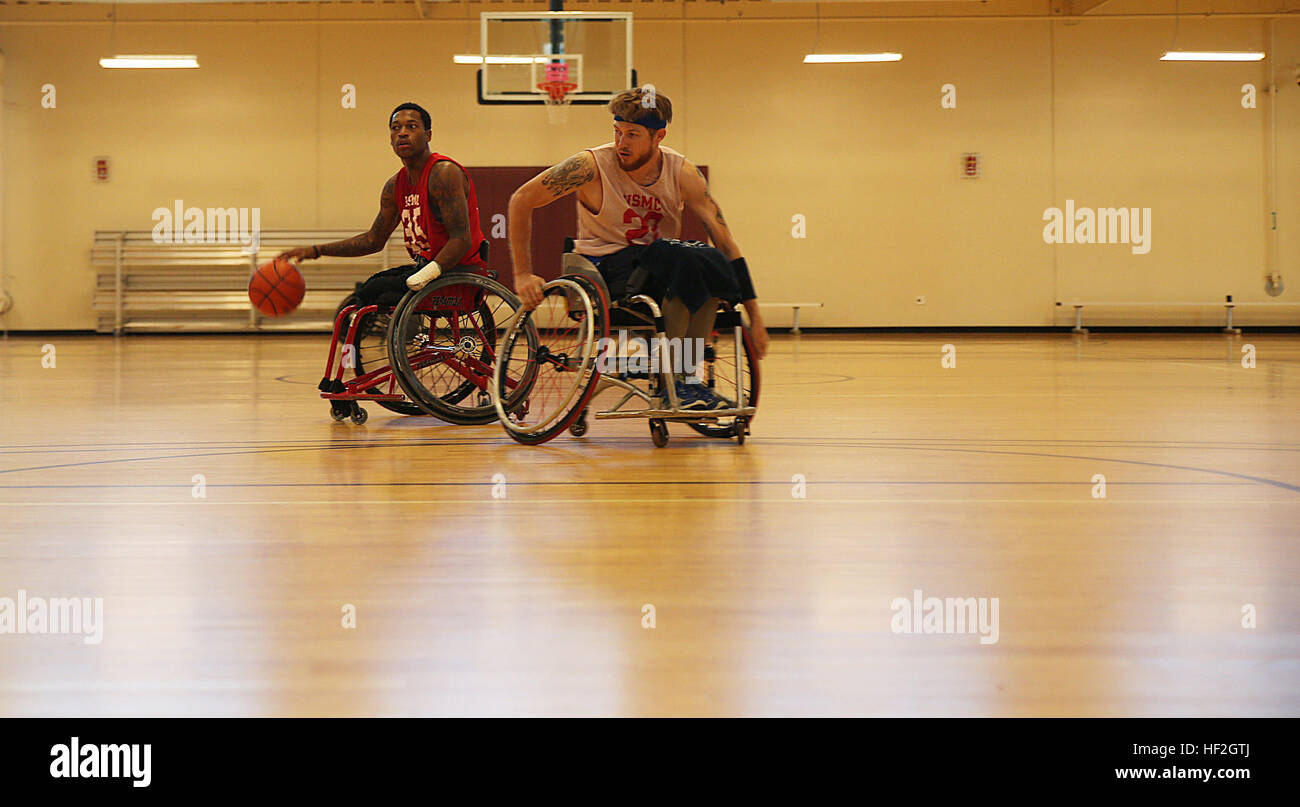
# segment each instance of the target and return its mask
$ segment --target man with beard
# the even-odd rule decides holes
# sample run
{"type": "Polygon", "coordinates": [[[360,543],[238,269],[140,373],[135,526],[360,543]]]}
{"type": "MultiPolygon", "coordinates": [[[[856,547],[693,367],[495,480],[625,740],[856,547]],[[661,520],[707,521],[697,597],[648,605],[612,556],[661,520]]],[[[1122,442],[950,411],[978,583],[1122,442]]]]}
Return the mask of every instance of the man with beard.
{"type": "MultiPolygon", "coordinates": [[[[719,299],[744,303],[759,359],[763,357],[769,343],[746,262],[702,173],[679,152],[661,145],[673,116],[670,99],[648,86],[620,92],[608,106],[614,117],[614,142],[579,152],[529,181],[514,193],[509,203],[508,222],[515,287],[526,309],[541,304],[543,280],[533,273],[531,255],[532,211],[570,194],[577,195],[578,231],[574,250],[598,266],[615,298],[624,292],[628,278],[638,265],[648,270],[648,293],[662,301],[666,335],[670,340],[705,339],[711,333],[719,299]],[[679,241],[683,207],[688,206],[703,222],[715,247],[679,241]]],[[[678,375],[675,386],[682,408],[700,410],[722,409],[733,406],[703,385],[683,382],[694,379],[678,375]]]]}

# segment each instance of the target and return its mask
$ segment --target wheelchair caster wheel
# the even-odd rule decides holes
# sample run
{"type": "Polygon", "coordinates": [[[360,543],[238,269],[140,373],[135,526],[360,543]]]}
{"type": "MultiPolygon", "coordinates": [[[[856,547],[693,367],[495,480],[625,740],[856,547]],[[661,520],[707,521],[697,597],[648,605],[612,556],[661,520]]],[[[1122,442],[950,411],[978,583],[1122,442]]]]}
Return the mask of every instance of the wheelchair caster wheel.
{"type": "Polygon", "coordinates": [[[587,410],[584,409],[579,418],[572,423],[569,428],[570,433],[576,437],[582,437],[588,431],[587,410]]]}
{"type": "Polygon", "coordinates": [[[492,407],[492,401],[488,393],[484,391],[479,391],[477,398],[478,407],[492,407]]]}
{"type": "Polygon", "coordinates": [[[366,410],[357,405],[353,412],[350,414],[350,419],[353,424],[360,425],[364,424],[368,419],[368,414],[366,410]]]}
{"type": "Polygon", "coordinates": [[[667,426],[665,421],[658,419],[652,419],[648,422],[653,442],[655,446],[660,448],[664,447],[668,444],[669,438],[667,426]]]}
{"type": "Polygon", "coordinates": [[[347,407],[336,402],[332,402],[331,405],[330,417],[335,422],[341,422],[349,416],[349,411],[347,407]]]}
{"type": "Polygon", "coordinates": [[[745,417],[736,417],[734,427],[738,445],[744,445],[746,437],[749,433],[749,420],[745,417]]]}

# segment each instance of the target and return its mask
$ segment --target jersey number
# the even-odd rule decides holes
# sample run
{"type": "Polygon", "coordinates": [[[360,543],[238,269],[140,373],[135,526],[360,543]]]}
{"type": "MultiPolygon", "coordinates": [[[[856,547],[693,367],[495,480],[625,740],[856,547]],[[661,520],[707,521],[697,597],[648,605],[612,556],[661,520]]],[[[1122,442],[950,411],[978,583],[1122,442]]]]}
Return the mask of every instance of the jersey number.
{"type": "Polygon", "coordinates": [[[624,214],[624,224],[631,224],[635,221],[639,221],[641,226],[626,230],[626,239],[630,245],[634,240],[642,237],[650,232],[652,241],[659,237],[658,229],[658,223],[663,218],[663,214],[658,212],[648,212],[643,216],[632,209],[627,207],[624,214]]]}
{"type": "Polygon", "coordinates": [[[401,218],[403,227],[404,239],[407,243],[414,243],[423,244],[426,239],[424,234],[419,225],[419,220],[420,208],[403,208],[401,218]]]}

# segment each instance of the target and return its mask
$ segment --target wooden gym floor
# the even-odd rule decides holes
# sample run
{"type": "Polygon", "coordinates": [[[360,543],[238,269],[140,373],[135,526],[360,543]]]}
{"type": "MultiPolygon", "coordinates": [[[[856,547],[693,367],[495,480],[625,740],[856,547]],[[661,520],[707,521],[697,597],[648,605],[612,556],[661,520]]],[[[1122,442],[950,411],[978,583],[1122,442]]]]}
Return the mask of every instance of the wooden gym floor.
{"type": "Polygon", "coordinates": [[[90,646],[74,635],[0,635],[0,715],[1300,715],[1300,341],[1293,333],[1239,336],[1118,334],[778,335],[764,369],[763,405],[748,444],[706,440],[677,425],[667,449],[653,448],[644,421],[594,422],[583,440],[566,435],[541,449],[514,445],[497,426],[459,427],[372,410],[368,425],[334,424],[317,392],[326,336],[8,337],[0,345],[0,597],[104,597],[104,642],[90,646]],[[894,599],[926,596],[999,598],[999,636],[892,633],[894,599]],[[956,346],[957,367],[940,367],[943,344],[956,346]],[[341,626],[344,605],[356,606],[356,628],[341,626]],[[42,368],[44,344],[54,344],[56,367],[42,368]],[[1255,346],[1256,367],[1242,367],[1244,343],[1255,346]],[[493,499],[495,474],[505,475],[505,499],[493,499]],[[655,628],[642,627],[644,605],[654,605],[655,628]]]}

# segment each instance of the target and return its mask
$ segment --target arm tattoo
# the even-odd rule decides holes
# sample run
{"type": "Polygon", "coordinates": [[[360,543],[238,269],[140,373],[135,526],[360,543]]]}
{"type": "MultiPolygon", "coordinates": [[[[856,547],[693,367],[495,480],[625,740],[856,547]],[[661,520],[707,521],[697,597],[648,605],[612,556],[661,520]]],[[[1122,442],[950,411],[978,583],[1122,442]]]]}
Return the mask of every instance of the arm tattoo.
{"type": "Polygon", "coordinates": [[[593,167],[586,158],[584,154],[571,156],[563,162],[551,168],[543,177],[542,184],[557,198],[585,184],[593,179],[595,175],[593,167]]]}
{"type": "Polygon", "coordinates": [[[696,172],[705,183],[705,198],[713,205],[717,222],[726,227],[726,222],[719,204],[712,196],[708,189],[707,180],[697,165],[696,172]]]}
{"type": "Polygon", "coordinates": [[[390,179],[386,184],[381,194],[380,210],[370,228],[367,232],[345,239],[320,246],[321,256],[350,257],[366,255],[379,251],[396,226],[398,219],[397,205],[394,196],[394,180],[390,179]]]}
{"type": "Polygon", "coordinates": [[[719,204],[714,199],[706,188],[705,193],[706,198],[713,204],[717,222],[725,226],[726,222],[719,204]]]}
{"type": "Polygon", "coordinates": [[[460,170],[450,163],[442,163],[431,172],[430,178],[429,197],[431,204],[431,213],[447,232],[450,238],[464,238],[467,242],[470,236],[469,216],[463,176],[460,170]]]}

